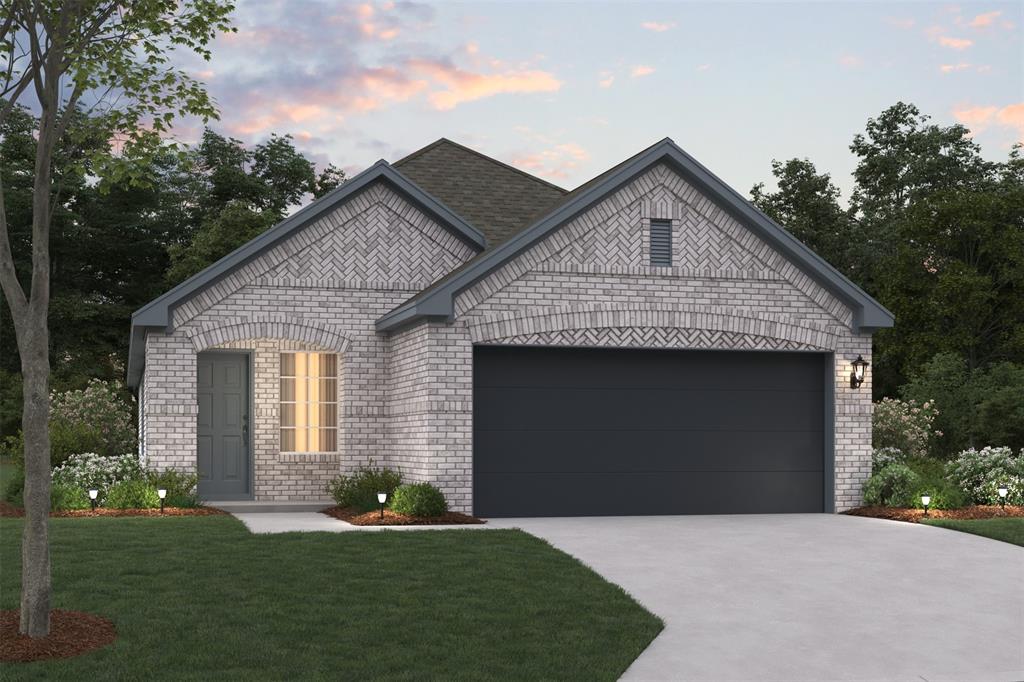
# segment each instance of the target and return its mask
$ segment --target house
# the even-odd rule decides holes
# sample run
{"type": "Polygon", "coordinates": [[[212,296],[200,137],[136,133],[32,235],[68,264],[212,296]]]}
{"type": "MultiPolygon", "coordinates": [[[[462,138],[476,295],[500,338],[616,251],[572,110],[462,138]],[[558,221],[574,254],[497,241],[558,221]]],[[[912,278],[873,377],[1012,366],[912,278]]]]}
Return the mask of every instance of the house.
{"type": "Polygon", "coordinates": [[[381,161],[134,313],[127,380],[139,395],[141,452],[151,467],[199,468],[201,496],[215,500],[320,500],[330,478],[371,462],[399,469],[407,480],[431,481],[442,489],[453,509],[483,516],[591,515],[841,511],[860,504],[862,483],[871,471],[871,367],[860,382],[851,377],[858,357],[870,362],[872,331],[894,323],[890,313],[667,138],[570,192],[443,138],[393,164],[381,161]]]}

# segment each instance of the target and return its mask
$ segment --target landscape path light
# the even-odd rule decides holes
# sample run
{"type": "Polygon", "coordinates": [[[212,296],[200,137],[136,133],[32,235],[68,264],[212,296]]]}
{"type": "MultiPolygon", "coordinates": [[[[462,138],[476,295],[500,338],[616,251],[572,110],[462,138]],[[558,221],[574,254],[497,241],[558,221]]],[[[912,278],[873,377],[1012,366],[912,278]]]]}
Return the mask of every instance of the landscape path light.
{"type": "Polygon", "coordinates": [[[98,489],[89,489],[88,493],[92,510],[96,509],[98,494],[98,489]]]}
{"type": "Polygon", "coordinates": [[[998,494],[1000,498],[1000,505],[1002,510],[1005,511],[1005,504],[1008,493],[1008,486],[1005,484],[1001,484],[998,489],[998,494]]]}
{"type": "Polygon", "coordinates": [[[164,506],[165,500],[167,493],[166,489],[161,488],[156,491],[160,500],[160,512],[163,513],[164,511],[164,506]]]}
{"type": "Polygon", "coordinates": [[[380,505],[380,519],[383,520],[384,518],[384,508],[387,498],[388,494],[385,492],[380,492],[377,494],[377,498],[380,505]]]}
{"type": "Polygon", "coordinates": [[[925,517],[929,516],[928,511],[931,500],[931,495],[922,495],[921,500],[924,507],[924,515],[925,517]]]}

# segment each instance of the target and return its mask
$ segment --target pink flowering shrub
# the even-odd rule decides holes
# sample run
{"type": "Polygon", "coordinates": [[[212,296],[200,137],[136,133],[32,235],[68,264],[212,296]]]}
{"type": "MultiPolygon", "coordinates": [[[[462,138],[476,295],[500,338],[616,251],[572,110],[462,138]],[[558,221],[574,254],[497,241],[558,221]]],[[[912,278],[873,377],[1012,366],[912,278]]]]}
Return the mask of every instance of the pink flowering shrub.
{"type": "Polygon", "coordinates": [[[873,415],[873,448],[896,448],[905,455],[912,457],[923,457],[928,454],[930,445],[933,439],[943,436],[941,432],[933,429],[933,423],[938,412],[931,401],[927,401],[920,405],[913,400],[904,401],[884,397],[880,402],[875,403],[873,415]]]}

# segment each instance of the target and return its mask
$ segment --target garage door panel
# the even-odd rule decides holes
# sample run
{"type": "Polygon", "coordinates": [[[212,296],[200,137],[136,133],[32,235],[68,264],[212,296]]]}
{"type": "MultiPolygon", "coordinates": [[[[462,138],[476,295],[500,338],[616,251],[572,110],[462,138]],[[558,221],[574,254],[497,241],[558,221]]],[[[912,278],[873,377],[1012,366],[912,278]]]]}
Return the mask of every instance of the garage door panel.
{"type": "Polygon", "coordinates": [[[759,446],[749,448],[749,434],[714,431],[697,431],[665,433],[660,431],[624,431],[562,430],[552,431],[477,431],[474,449],[489,454],[476,463],[477,473],[539,473],[583,470],[597,472],[688,471],[822,471],[821,445],[822,435],[819,430],[799,433],[764,432],[753,434],[759,446]]]}
{"type": "Polygon", "coordinates": [[[787,353],[718,351],[700,351],[695,354],[700,357],[684,361],[670,357],[681,352],[674,350],[546,348],[541,356],[532,347],[476,347],[476,357],[480,360],[473,380],[478,387],[519,387],[640,388],[675,388],[684,380],[689,387],[697,389],[718,388],[725,384],[740,389],[771,389],[790,384],[802,385],[820,381],[819,366],[808,362],[809,354],[787,353]],[[592,362],[581,363],[575,359],[580,352],[600,354],[592,362]],[[764,362],[770,356],[772,362],[764,362]]]}
{"type": "Polygon", "coordinates": [[[717,390],[624,388],[585,389],[548,387],[522,388],[478,387],[479,409],[476,414],[477,428],[528,428],[545,429],[556,428],[645,429],[650,428],[681,429],[706,428],[711,429],[798,430],[821,429],[823,417],[823,394],[819,391],[778,390],[764,391],[721,389],[717,390]]]}
{"type": "Polygon", "coordinates": [[[475,514],[485,517],[531,516],[588,516],[763,513],[768,506],[775,513],[796,513],[820,506],[823,493],[821,472],[742,472],[605,474],[575,472],[538,477],[527,474],[499,474],[482,476],[475,486],[476,496],[475,514]]]}
{"type": "Polygon", "coordinates": [[[821,354],[758,352],[537,348],[533,347],[477,347],[474,352],[474,512],[484,516],[811,512],[824,510],[825,356],[821,354]]]}

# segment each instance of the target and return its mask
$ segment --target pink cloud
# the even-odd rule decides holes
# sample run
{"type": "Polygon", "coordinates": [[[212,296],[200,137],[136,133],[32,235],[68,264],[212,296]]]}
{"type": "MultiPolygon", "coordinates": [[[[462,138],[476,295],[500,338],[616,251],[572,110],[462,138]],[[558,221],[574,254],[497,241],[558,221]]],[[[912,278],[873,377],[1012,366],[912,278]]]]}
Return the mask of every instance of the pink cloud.
{"type": "Polygon", "coordinates": [[[993,125],[1014,129],[1019,141],[1024,142],[1024,101],[1000,107],[994,106],[977,106],[954,110],[953,115],[957,121],[969,127],[974,134],[979,133],[993,125]]]}
{"type": "Polygon", "coordinates": [[[411,72],[434,81],[445,88],[433,91],[427,96],[430,102],[437,110],[449,110],[463,103],[499,94],[520,93],[554,92],[561,88],[562,82],[549,72],[533,69],[508,69],[501,72],[488,74],[471,72],[439,60],[420,58],[414,58],[407,61],[407,66],[411,72]]]}
{"type": "Polygon", "coordinates": [[[860,56],[849,54],[840,56],[839,60],[839,64],[847,68],[860,68],[863,64],[863,60],[860,56]]]}
{"type": "Polygon", "coordinates": [[[542,151],[515,156],[511,161],[513,165],[538,175],[554,179],[564,179],[582,163],[590,158],[589,152],[581,146],[575,143],[558,143],[542,151]]]}
{"type": "Polygon", "coordinates": [[[970,68],[971,64],[962,62],[955,64],[948,64],[940,65],[939,70],[944,74],[965,70],[970,68]]]}
{"type": "Polygon", "coordinates": [[[655,70],[653,67],[645,65],[637,65],[632,68],[630,74],[634,78],[643,77],[651,74],[655,72],[655,70]]]}
{"type": "Polygon", "coordinates": [[[1003,13],[1000,11],[993,11],[986,13],[980,14],[974,17],[967,25],[974,28],[982,28],[992,26],[995,22],[995,20],[1003,13]]]}
{"type": "Polygon", "coordinates": [[[676,22],[662,22],[648,21],[642,23],[641,27],[647,30],[657,32],[664,32],[676,27],[676,22]]]}
{"type": "Polygon", "coordinates": [[[939,36],[938,41],[940,45],[959,51],[965,50],[973,45],[975,41],[968,39],[957,38],[946,36],[939,36]]]}
{"type": "Polygon", "coordinates": [[[615,79],[614,75],[608,74],[602,74],[601,78],[598,82],[599,86],[603,88],[607,88],[611,87],[615,79]]]}

